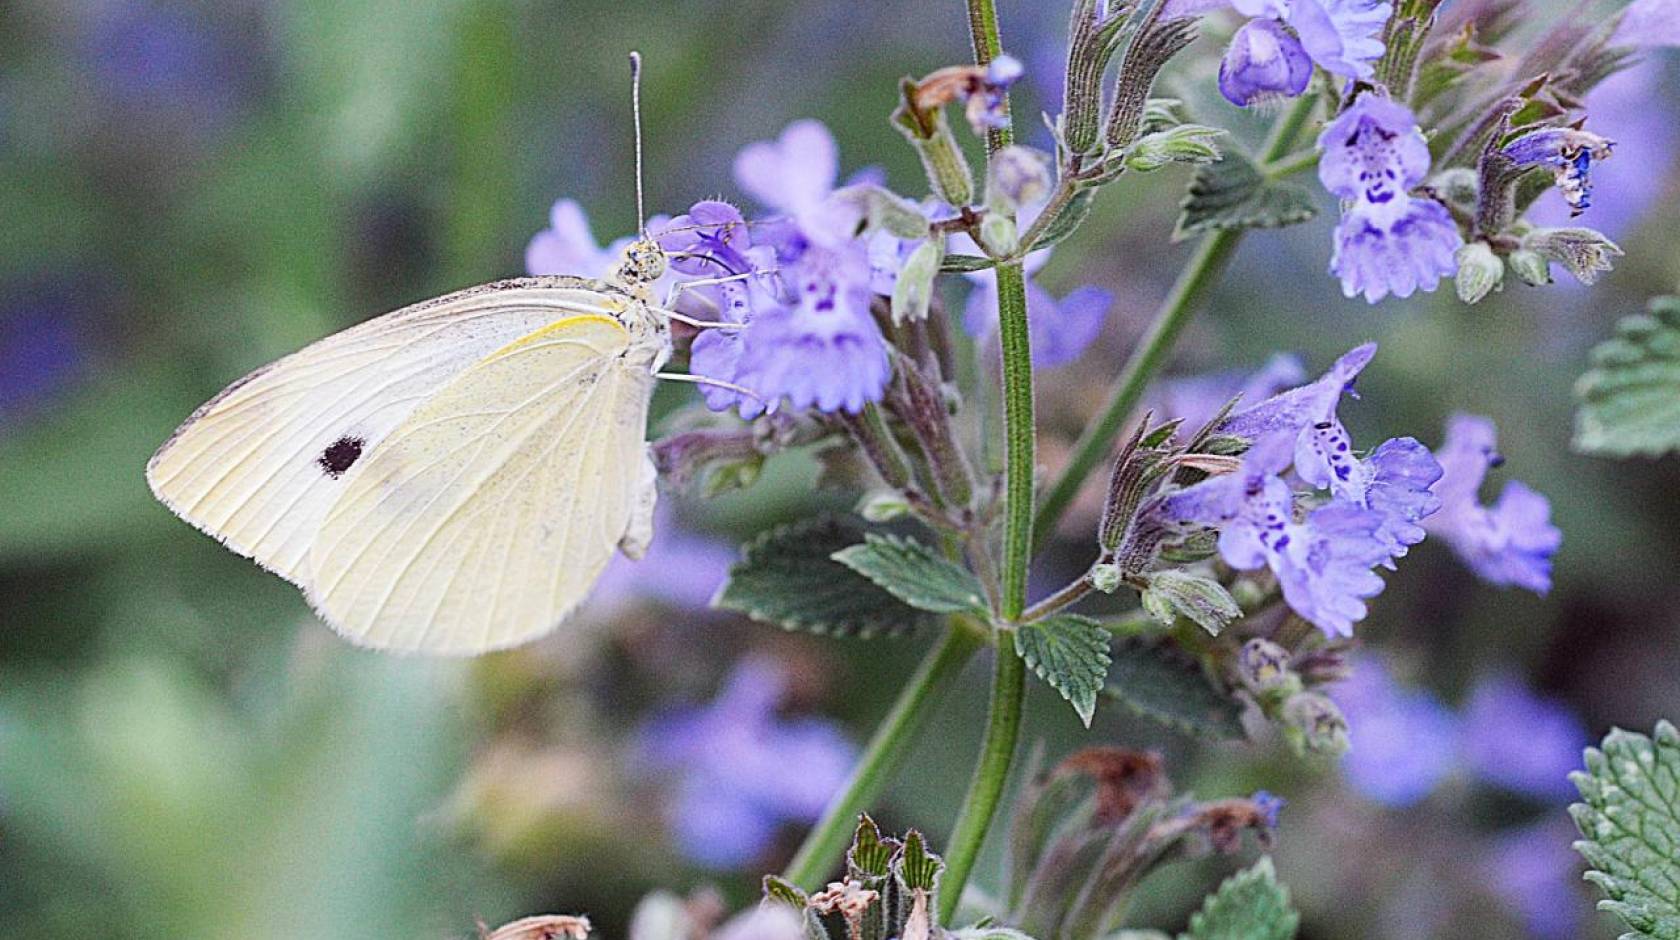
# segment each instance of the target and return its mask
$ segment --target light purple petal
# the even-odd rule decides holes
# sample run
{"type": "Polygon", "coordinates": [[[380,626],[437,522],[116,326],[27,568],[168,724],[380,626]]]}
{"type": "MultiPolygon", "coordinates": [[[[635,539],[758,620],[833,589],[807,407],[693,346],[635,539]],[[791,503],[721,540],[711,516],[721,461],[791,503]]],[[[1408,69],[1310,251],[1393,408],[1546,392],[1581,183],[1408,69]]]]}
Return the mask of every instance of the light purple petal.
{"type": "Polygon", "coordinates": [[[1332,418],[1342,395],[1349,390],[1360,373],[1376,353],[1376,343],[1366,343],[1346,353],[1321,377],[1313,382],[1282,393],[1233,414],[1220,424],[1218,432],[1254,440],[1281,433],[1296,435],[1311,425],[1332,418]]]}
{"type": "Polygon", "coordinates": [[[1592,742],[1586,728],[1565,702],[1533,693],[1515,675],[1499,674],[1480,680],[1465,706],[1463,747],[1466,764],[1482,779],[1497,786],[1544,801],[1564,804],[1577,794],[1567,775],[1580,767],[1583,749],[1592,742]]]}
{"type": "Polygon", "coordinates": [[[1381,37],[1393,7],[1384,0],[1294,0],[1288,21],[1297,32],[1306,51],[1317,64],[1335,74],[1350,78],[1368,79],[1374,74],[1373,65],[1383,55],[1384,47],[1381,37]]]}
{"type": "Polygon", "coordinates": [[[1113,302],[1113,294],[1106,289],[1089,285],[1074,290],[1058,301],[1033,282],[1029,282],[1027,295],[1031,350],[1035,365],[1048,368],[1065,364],[1078,358],[1100,334],[1113,302]]]}
{"type": "Polygon", "coordinates": [[[831,133],[820,121],[807,119],[792,122],[775,141],[758,141],[745,147],[737,155],[734,165],[734,178],[741,188],[766,207],[796,215],[815,209],[835,187],[839,169],[838,148],[831,133]]]}
{"type": "Polygon", "coordinates": [[[1358,659],[1350,678],[1329,690],[1348,722],[1350,747],[1342,762],[1342,771],[1349,784],[1363,796],[1382,805],[1398,807],[1412,806],[1430,794],[1454,768],[1457,756],[1458,725],[1455,714],[1426,690],[1401,688],[1377,658],[1358,659]]]}
{"type": "Polygon", "coordinates": [[[1403,196],[1402,214],[1384,228],[1387,207],[1369,213],[1362,202],[1346,212],[1335,230],[1330,272],[1340,279],[1344,295],[1350,298],[1361,294],[1373,305],[1391,294],[1402,299],[1418,290],[1433,291],[1443,277],[1453,276],[1457,268],[1456,251],[1463,243],[1459,230],[1444,206],[1431,200],[1403,196]]]}
{"type": "Polygon", "coordinates": [[[1312,63],[1298,39],[1272,19],[1252,19],[1234,35],[1220,65],[1218,83],[1221,93],[1234,104],[1242,106],[1279,97],[1294,97],[1304,91],[1312,73],[1312,63]]]}
{"type": "Polygon", "coordinates": [[[1437,453],[1445,474],[1434,490],[1441,499],[1440,510],[1423,522],[1425,530],[1446,540],[1479,577],[1497,586],[1515,586],[1543,595],[1550,589],[1552,557],[1561,546],[1562,534],[1550,521],[1550,506],[1545,497],[1518,481],[1507,481],[1498,501],[1491,508],[1479,504],[1479,489],[1488,468],[1503,462],[1496,452],[1493,424],[1484,417],[1458,415],[1449,422],[1446,440],[1437,453]]]}

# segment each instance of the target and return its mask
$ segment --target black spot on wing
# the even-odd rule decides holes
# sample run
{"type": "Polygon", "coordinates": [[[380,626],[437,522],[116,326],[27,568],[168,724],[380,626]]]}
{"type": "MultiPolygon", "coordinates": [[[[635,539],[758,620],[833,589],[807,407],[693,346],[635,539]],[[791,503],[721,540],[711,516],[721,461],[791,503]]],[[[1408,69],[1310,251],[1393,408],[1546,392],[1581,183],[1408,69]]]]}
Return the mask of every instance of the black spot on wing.
{"type": "Polygon", "coordinates": [[[358,460],[362,453],[365,441],[358,437],[345,436],[340,438],[327,447],[317,459],[317,463],[329,478],[337,479],[358,460]]]}

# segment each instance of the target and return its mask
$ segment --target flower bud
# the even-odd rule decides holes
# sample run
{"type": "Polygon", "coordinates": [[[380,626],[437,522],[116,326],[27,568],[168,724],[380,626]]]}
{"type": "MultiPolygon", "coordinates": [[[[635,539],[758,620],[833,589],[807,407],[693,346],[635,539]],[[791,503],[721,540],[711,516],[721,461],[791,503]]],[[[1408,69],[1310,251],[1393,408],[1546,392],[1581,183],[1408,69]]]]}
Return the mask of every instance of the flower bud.
{"type": "Polygon", "coordinates": [[[1012,254],[1018,246],[1019,235],[1014,219],[1004,213],[988,213],[979,226],[980,241],[985,249],[990,253],[997,256],[1006,256],[1012,254]]]}
{"type": "Polygon", "coordinates": [[[1092,586],[1098,591],[1107,594],[1111,594],[1115,592],[1122,582],[1122,573],[1120,567],[1114,564],[1105,563],[1095,565],[1090,571],[1089,575],[1092,586]]]}
{"type": "Polygon", "coordinates": [[[1218,83],[1221,93],[1234,104],[1245,107],[1256,102],[1301,95],[1312,75],[1313,64],[1300,40],[1272,18],[1260,17],[1248,21],[1233,37],[1219,69],[1218,83]]]}
{"type": "Polygon", "coordinates": [[[1146,135],[1126,150],[1123,158],[1125,169],[1141,172],[1149,172],[1174,163],[1200,165],[1217,161],[1221,154],[1214,140],[1225,132],[1217,129],[1195,124],[1184,124],[1146,135]]]}
{"type": "Polygon", "coordinates": [[[1489,293],[1501,286],[1505,264],[1484,241],[1472,241],[1460,247],[1455,256],[1458,267],[1456,278],[1456,291],[1461,301],[1467,304],[1476,304],[1489,293]]]}
{"type": "Polygon", "coordinates": [[[1286,733],[1295,747],[1334,757],[1340,757],[1348,748],[1348,731],[1346,721],[1338,706],[1326,696],[1311,692],[1303,692],[1290,697],[1283,707],[1282,716],[1286,733]]]}
{"type": "Polygon", "coordinates": [[[1283,647],[1269,640],[1257,637],[1249,640],[1239,651],[1237,663],[1238,673],[1243,685],[1257,696],[1269,696],[1281,693],[1288,695],[1300,692],[1301,682],[1291,668],[1291,655],[1283,647]]]}
{"type": "Polygon", "coordinates": [[[903,517],[910,512],[910,505],[900,492],[893,490],[881,490],[866,494],[857,506],[857,513],[867,521],[874,523],[886,523],[903,517]]]}
{"type": "Polygon", "coordinates": [[[1001,150],[993,156],[988,170],[986,204],[992,210],[1012,214],[1024,207],[1044,200],[1053,182],[1049,156],[1033,148],[1013,144],[1001,150]]]}
{"type": "Polygon", "coordinates": [[[1550,264],[1542,255],[1532,249],[1520,248],[1508,254],[1506,259],[1512,271],[1523,281],[1531,286],[1542,286],[1552,283],[1550,264]]]}
{"type": "Polygon", "coordinates": [[[906,260],[896,277],[891,298],[892,319],[896,324],[909,320],[926,320],[935,283],[944,255],[943,238],[929,238],[917,246],[906,260]]]}

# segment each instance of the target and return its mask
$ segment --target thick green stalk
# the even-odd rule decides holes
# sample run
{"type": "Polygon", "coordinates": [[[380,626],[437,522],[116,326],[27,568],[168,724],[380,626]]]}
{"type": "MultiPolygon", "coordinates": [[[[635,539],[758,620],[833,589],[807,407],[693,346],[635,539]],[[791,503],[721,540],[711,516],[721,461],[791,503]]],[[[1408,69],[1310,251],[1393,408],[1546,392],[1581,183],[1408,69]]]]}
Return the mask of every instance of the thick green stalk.
{"type": "MultiPolygon", "coordinates": [[[[1072,457],[1040,505],[1034,525],[1040,543],[1049,538],[1088,477],[1107,456],[1124,423],[1176,343],[1178,337],[1241,239],[1241,230],[1221,230],[1204,236],[1157,312],[1153,324],[1122,369],[1098,418],[1086,427],[1075,445],[1072,457]]],[[[1313,110],[1317,96],[1310,94],[1301,96],[1273,127],[1259,158],[1263,166],[1285,157],[1313,110]]]]}
{"type": "Polygon", "coordinates": [[[1003,633],[998,640],[987,725],[979,761],[962,805],[944,857],[947,866],[941,883],[939,922],[948,924],[956,909],[965,885],[981,849],[1007,782],[1019,736],[1024,694],[1025,664],[1015,651],[1010,633],[1003,633]]]}
{"type": "Polygon", "coordinates": [[[945,636],[929,651],[873,735],[844,789],[833,799],[784,872],[784,877],[807,891],[819,890],[840,860],[854,832],[859,814],[865,811],[895,775],[922,728],[984,640],[980,631],[966,622],[952,622],[945,636]]]}
{"type": "MultiPolygon", "coordinates": [[[[1027,579],[1032,543],[1035,443],[1033,374],[1026,308],[1024,273],[1019,262],[1000,264],[997,269],[999,333],[1003,368],[1006,463],[1001,618],[1014,622],[1025,609],[1027,579]]],[[[1010,632],[998,629],[992,690],[980,756],[946,850],[939,916],[940,923],[950,921],[992,823],[1010,771],[1019,735],[1024,693],[1025,665],[1012,646],[1010,632]]],[[[977,63],[984,64],[1000,53],[1001,45],[993,0],[967,0],[971,38],[977,63]]],[[[988,153],[993,154],[1012,140],[1007,126],[988,135],[988,153]]]]}

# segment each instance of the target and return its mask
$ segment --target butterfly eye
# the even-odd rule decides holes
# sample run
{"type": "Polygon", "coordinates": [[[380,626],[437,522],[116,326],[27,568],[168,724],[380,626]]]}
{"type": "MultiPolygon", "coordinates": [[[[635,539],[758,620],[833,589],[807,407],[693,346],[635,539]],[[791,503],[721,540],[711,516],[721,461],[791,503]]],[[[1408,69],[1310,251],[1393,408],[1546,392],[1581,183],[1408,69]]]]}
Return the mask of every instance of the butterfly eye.
{"type": "Polygon", "coordinates": [[[650,283],[657,280],[665,274],[668,267],[668,258],[663,249],[654,241],[647,239],[641,239],[632,243],[626,248],[624,258],[620,270],[623,276],[631,280],[642,283],[650,283]]]}

